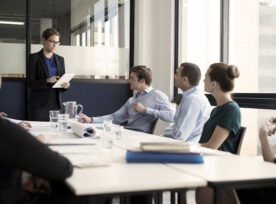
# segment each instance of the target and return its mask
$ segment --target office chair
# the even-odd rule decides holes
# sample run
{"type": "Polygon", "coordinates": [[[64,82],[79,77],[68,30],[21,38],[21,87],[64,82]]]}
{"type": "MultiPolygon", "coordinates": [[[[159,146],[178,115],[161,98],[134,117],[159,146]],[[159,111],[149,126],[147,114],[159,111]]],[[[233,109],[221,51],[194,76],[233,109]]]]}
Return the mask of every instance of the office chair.
{"type": "Polygon", "coordinates": [[[241,149],[243,143],[244,137],[246,131],[246,127],[241,126],[237,134],[238,136],[238,145],[237,149],[236,154],[240,155],[241,149]]]}
{"type": "MultiPolygon", "coordinates": [[[[125,129],[134,130],[135,131],[144,132],[144,131],[138,128],[136,128],[125,126],[127,125],[127,121],[125,121],[119,124],[122,126],[124,126],[125,129]]],[[[149,133],[148,131],[149,134],[153,134],[156,127],[156,126],[158,119],[157,117],[152,123],[151,125],[151,129],[149,133]]]]}

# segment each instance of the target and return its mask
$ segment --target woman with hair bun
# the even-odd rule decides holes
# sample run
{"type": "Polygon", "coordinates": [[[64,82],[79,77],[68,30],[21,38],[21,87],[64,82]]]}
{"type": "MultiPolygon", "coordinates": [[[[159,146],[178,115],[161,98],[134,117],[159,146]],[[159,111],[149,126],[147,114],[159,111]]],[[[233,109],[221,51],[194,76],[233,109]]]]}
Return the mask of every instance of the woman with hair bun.
{"type": "Polygon", "coordinates": [[[205,91],[211,93],[214,97],[218,106],[212,110],[209,120],[205,123],[201,137],[200,142],[202,146],[214,149],[218,149],[223,151],[227,151],[233,153],[237,153],[238,143],[237,133],[240,128],[240,124],[241,118],[240,110],[238,104],[232,100],[231,96],[231,92],[234,87],[234,79],[239,77],[239,72],[237,67],[232,65],[228,65],[221,63],[215,63],[210,66],[205,75],[204,84],[205,82],[205,91]]]}
{"type": "MultiPolygon", "coordinates": [[[[237,67],[232,65],[228,65],[223,63],[213,63],[208,69],[205,75],[204,83],[205,87],[205,91],[211,93],[216,100],[217,106],[212,111],[210,117],[204,125],[202,134],[199,143],[204,147],[235,153],[237,152],[238,144],[238,132],[240,128],[241,116],[239,107],[237,103],[232,100],[231,96],[231,92],[234,87],[234,79],[239,77],[239,71],[237,67]]],[[[214,199],[214,190],[208,187],[201,188],[196,188],[196,200],[198,204],[205,203],[203,204],[213,203],[214,199]]],[[[231,189],[223,192],[223,200],[227,203],[236,203],[231,189]]]]}

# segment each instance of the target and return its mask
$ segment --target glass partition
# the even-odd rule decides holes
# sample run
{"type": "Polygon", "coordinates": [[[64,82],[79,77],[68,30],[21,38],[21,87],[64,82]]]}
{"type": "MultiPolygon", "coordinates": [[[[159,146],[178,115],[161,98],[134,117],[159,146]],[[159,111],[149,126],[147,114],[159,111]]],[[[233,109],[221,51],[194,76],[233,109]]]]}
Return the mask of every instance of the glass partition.
{"type": "Polygon", "coordinates": [[[40,37],[43,31],[49,27],[54,27],[61,33],[60,46],[56,49],[56,53],[64,57],[65,61],[66,73],[75,73],[77,78],[124,79],[128,79],[129,71],[129,16],[130,2],[127,0],[55,0],[50,1],[36,0],[32,0],[32,38],[31,54],[38,51],[43,48],[40,42],[40,37]]]}
{"type": "Polygon", "coordinates": [[[0,60],[0,74],[5,77],[24,77],[26,68],[26,53],[25,42],[26,25],[25,21],[26,15],[26,0],[1,0],[0,13],[0,47],[1,51],[0,60]]]}

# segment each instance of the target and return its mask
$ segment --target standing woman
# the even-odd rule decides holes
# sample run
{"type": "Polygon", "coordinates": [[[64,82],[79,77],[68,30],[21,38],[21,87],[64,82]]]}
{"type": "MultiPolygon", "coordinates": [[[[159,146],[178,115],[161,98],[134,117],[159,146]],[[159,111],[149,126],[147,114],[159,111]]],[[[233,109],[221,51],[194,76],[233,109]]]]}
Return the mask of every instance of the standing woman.
{"type": "Polygon", "coordinates": [[[27,79],[30,90],[29,98],[28,103],[28,119],[36,121],[49,121],[49,110],[57,110],[61,109],[61,98],[60,93],[65,90],[69,88],[70,83],[63,83],[61,86],[64,88],[52,88],[53,84],[65,73],[65,69],[64,58],[54,53],[55,49],[60,43],[60,34],[56,29],[52,28],[48,28],[43,32],[41,40],[43,45],[43,49],[36,53],[30,54],[30,62],[29,71],[27,75],[27,79]]]}
{"type": "MultiPolygon", "coordinates": [[[[241,119],[241,115],[239,107],[237,103],[232,100],[231,96],[231,92],[234,87],[234,79],[239,77],[239,72],[237,67],[232,65],[228,65],[223,63],[217,63],[210,65],[205,75],[204,83],[205,87],[205,91],[211,93],[216,100],[217,106],[212,111],[210,117],[205,124],[203,128],[202,134],[199,143],[204,147],[235,153],[237,152],[238,144],[239,140],[238,136],[238,132],[240,128],[241,119]]],[[[214,203],[214,193],[212,188],[206,187],[196,188],[196,198],[197,204],[202,204],[200,203],[208,204],[214,203]]],[[[224,203],[235,203],[235,199],[232,190],[224,190],[223,195],[224,203]]]]}

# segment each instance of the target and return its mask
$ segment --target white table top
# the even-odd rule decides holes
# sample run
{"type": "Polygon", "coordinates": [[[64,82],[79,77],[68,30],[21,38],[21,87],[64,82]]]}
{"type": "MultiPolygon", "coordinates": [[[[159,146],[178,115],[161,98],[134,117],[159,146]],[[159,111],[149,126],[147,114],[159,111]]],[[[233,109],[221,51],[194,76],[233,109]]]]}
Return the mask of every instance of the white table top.
{"type": "Polygon", "coordinates": [[[66,180],[67,184],[76,195],[99,194],[111,193],[130,192],[134,192],[154,190],[161,190],[183,188],[189,188],[201,186],[206,186],[207,182],[204,180],[191,175],[180,172],[170,168],[162,164],[133,164],[119,163],[115,163],[111,165],[106,167],[101,167],[82,169],[74,169],[74,172],[72,176],[66,180]]]}
{"type": "MultiPolygon", "coordinates": [[[[203,164],[127,164],[125,160],[125,149],[134,149],[139,147],[140,142],[179,142],[169,138],[123,129],[122,139],[118,140],[114,140],[114,146],[112,150],[100,151],[96,149],[86,155],[86,156],[98,158],[108,161],[110,166],[79,169],[74,167],[74,172],[72,176],[66,180],[66,183],[76,195],[80,195],[114,193],[172,189],[193,187],[206,186],[208,182],[236,182],[249,181],[265,179],[276,179],[276,165],[253,159],[238,156],[215,150],[211,150],[205,155],[203,164]]],[[[65,133],[61,133],[50,128],[49,123],[37,123],[33,125],[31,132],[36,135],[40,133],[48,134],[54,138],[79,138],[70,131],[65,133]]],[[[100,140],[98,140],[95,148],[100,149],[100,140]]],[[[103,135],[103,130],[97,130],[97,135],[103,135]]]]}
{"type": "Polygon", "coordinates": [[[276,165],[272,163],[265,162],[251,158],[247,157],[243,157],[234,155],[228,155],[220,156],[210,155],[204,157],[204,163],[196,166],[189,164],[166,164],[169,166],[182,172],[188,173],[191,175],[197,176],[200,178],[205,179],[209,182],[224,182],[243,181],[265,179],[276,179],[276,165]]]}
{"type": "MultiPolygon", "coordinates": [[[[85,155],[87,157],[98,157],[108,163],[108,166],[85,168],[74,168],[73,175],[69,178],[66,179],[66,183],[71,190],[77,195],[85,195],[108,194],[130,192],[148,191],[174,189],[191,188],[202,186],[206,186],[207,182],[203,179],[187,174],[169,167],[164,164],[128,164],[125,159],[126,149],[134,149],[139,147],[140,142],[169,141],[177,142],[176,140],[130,130],[124,129],[121,140],[114,140],[114,145],[112,149],[104,149],[100,150],[100,140],[95,140],[97,145],[91,147],[93,150],[85,155]]],[[[33,127],[30,132],[35,135],[41,134],[50,135],[53,139],[68,138],[80,138],[73,134],[71,130],[67,130],[66,133],[62,133],[57,130],[51,129],[49,123],[33,123],[33,127]]],[[[56,149],[66,152],[66,146],[60,147],[57,146],[56,149]]],[[[97,129],[97,135],[102,135],[103,130],[97,129]]],[[[69,158],[73,155],[63,155],[69,158]]],[[[85,153],[86,150],[82,152],[85,153]]]]}

